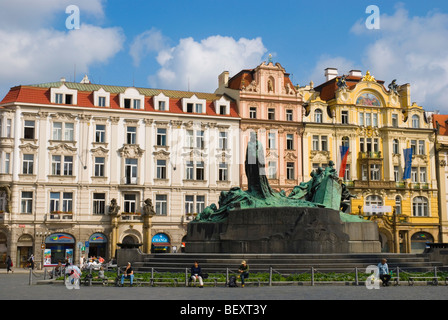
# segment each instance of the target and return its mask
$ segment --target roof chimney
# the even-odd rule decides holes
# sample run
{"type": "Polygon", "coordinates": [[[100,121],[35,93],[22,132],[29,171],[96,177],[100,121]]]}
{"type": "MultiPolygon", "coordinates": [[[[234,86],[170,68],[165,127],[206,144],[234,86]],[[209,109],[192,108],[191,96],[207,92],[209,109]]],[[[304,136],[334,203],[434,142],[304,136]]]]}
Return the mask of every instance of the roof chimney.
{"type": "Polygon", "coordinates": [[[223,71],[218,77],[218,86],[220,87],[222,86],[227,87],[228,85],[229,76],[229,72],[227,71],[223,71]]]}
{"type": "Polygon", "coordinates": [[[362,74],[360,70],[350,70],[349,73],[350,76],[357,77],[362,77],[362,74]]]}
{"type": "Polygon", "coordinates": [[[325,71],[325,75],[326,81],[328,81],[332,79],[337,77],[338,73],[338,69],[336,68],[326,68],[325,71]]]}
{"type": "Polygon", "coordinates": [[[61,77],[60,80],[60,82],[66,82],[66,78],[65,77],[61,77]]]}

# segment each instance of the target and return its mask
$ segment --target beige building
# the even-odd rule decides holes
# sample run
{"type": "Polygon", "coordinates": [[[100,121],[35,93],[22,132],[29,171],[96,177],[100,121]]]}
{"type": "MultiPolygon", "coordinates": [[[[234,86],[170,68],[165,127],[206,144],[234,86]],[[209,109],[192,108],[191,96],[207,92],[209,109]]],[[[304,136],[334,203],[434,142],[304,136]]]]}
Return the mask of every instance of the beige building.
{"type": "Polygon", "coordinates": [[[142,243],[141,249],[146,252],[180,250],[188,221],[210,203],[217,203],[220,192],[239,185],[239,120],[234,99],[226,95],[91,84],[86,77],[81,83],[57,82],[11,88],[0,104],[0,250],[2,257],[10,254],[15,266],[23,265],[30,254],[34,253],[37,263],[53,264],[68,257],[77,263],[81,255],[103,256],[107,259],[114,257],[117,243],[142,243]],[[149,198],[156,215],[145,220],[142,215],[149,198]],[[119,208],[117,217],[108,214],[115,201],[119,208]]]}

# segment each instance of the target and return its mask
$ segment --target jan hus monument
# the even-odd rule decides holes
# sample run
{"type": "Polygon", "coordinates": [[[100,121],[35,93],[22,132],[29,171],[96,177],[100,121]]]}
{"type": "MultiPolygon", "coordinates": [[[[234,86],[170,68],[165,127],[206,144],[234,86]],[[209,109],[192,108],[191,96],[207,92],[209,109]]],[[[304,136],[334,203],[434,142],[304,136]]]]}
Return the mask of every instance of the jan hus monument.
{"type": "Polygon", "coordinates": [[[221,192],[218,205],[212,204],[199,213],[188,225],[186,243],[186,252],[191,253],[376,253],[381,251],[377,224],[340,211],[345,201],[353,197],[339,180],[332,160],[325,169],[319,168],[311,173],[311,181],[299,183],[288,196],[284,191],[277,192],[271,189],[265,171],[265,161],[263,147],[253,133],[246,150],[245,169],[249,187],[245,191],[238,187],[231,188],[228,192],[221,192]]]}

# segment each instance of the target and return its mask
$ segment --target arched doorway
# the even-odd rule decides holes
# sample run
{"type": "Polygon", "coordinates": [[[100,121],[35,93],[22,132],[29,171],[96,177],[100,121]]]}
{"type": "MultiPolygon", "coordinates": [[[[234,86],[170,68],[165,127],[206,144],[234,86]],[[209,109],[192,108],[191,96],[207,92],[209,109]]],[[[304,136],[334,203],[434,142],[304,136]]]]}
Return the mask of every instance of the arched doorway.
{"type": "Polygon", "coordinates": [[[89,238],[89,257],[93,257],[93,256],[98,258],[101,257],[105,259],[107,259],[107,248],[108,240],[106,236],[104,234],[100,233],[93,233],[89,238]]]}
{"type": "Polygon", "coordinates": [[[169,236],[163,233],[159,233],[155,235],[154,235],[152,239],[152,243],[151,250],[152,253],[166,253],[170,252],[170,247],[171,245],[169,236]]]}
{"type": "Polygon", "coordinates": [[[423,253],[426,247],[426,244],[434,242],[432,235],[426,232],[417,232],[412,235],[411,240],[411,253],[423,253]]]}

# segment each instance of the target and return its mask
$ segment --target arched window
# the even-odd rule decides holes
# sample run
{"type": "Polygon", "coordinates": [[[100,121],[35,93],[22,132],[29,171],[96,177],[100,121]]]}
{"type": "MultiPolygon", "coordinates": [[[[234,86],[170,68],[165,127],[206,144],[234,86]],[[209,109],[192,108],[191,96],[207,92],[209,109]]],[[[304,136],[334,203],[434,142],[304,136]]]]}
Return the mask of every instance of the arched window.
{"type": "Polygon", "coordinates": [[[412,118],[412,128],[420,128],[420,117],[417,115],[413,115],[412,118]]]}
{"type": "Polygon", "coordinates": [[[401,198],[398,194],[395,198],[395,204],[396,214],[400,214],[402,213],[401,204],[401,198]]]}
{"type": "Polygon", "coordinates": [[[391,153],[395,154],[399,154],[400,153],[399,150],[399,143],[398,139],[394,139],[393,142],[392,148],[393,147],[392,151],[394,151],[391,153]]]}
{"type": "Polygon", "coordinates": [[[426,197],[420,196],[418,196],[413,199],[413,216],[420,217],[425,217],[429,216],[428,204],[428,200],[426,197]]]}
{"type": "Polygon", "coordinates": [[[318,123],[322,123],[322,110],[320,109],[316,109],[314,113],[314,122],[318,123]]]}

